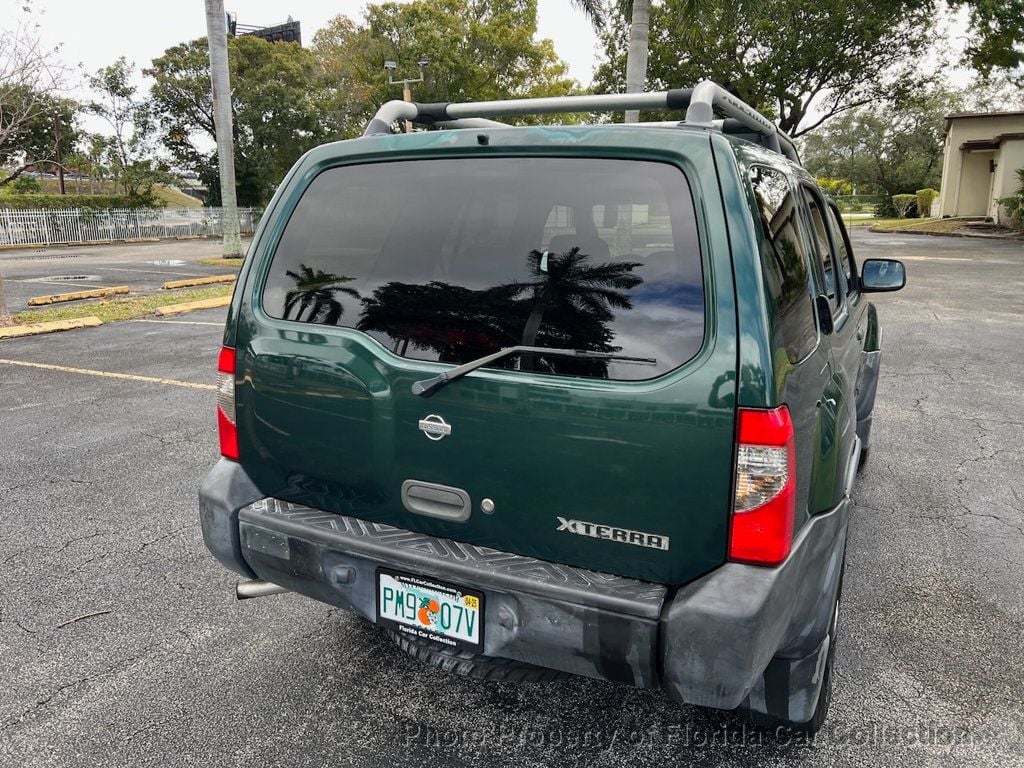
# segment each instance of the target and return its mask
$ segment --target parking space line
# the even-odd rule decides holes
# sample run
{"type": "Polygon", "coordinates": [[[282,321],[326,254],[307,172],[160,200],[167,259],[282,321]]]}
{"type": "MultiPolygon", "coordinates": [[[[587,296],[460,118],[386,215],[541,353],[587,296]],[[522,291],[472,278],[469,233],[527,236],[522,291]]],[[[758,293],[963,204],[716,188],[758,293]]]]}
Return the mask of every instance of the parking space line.
{"type": "Polygon", "coordinates": [[[101,377],[161,384],[186,388],[208,390],[216,390],[215,386],[211,384],[204,384],[188,382],[172,379],[120,373],[33,362],[4,359],[0,359],[0,364],[19,366],[101,377]]]}
{"type": "MultiPolygon", "coordinates": [[[[126,271],[146,273],[182,276],[183,272],[179,271],[154,270],[133,268],[119,268],[102,266],[104,267],[97,267],[97,269],[112,271],[126,271]]],[[[188,265],[182,265],[184,269],[188,269],[188,265]]]]}
{"type": "Polygon", "coordinates": [[[980,259],[975,259],[960,257],[923,256],[919,255],[907,255],[905,254],[900,256],[900,259],[905,260],[930,261],[951,261],[955,262],[972,261],[985,261],[980,259]]]}
{"type": "Polygon", "coordinates": [[[223,327],[225,322],[193,321],[170,320],[154,319],[134,319],[129,322],[144,323],[167,324],[207,325],[212,326],[223,327]]]}

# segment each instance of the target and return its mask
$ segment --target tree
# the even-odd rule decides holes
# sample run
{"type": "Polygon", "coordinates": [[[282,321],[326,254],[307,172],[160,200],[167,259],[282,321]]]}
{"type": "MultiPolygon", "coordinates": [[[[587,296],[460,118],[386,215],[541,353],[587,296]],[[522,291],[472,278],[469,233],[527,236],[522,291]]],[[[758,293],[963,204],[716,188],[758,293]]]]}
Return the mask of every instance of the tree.
{"type": "Polygon", "coordinates": [[[24,0],[21,13],[12,26],[0,28],[0,163],[15,163],[14,169],[0,174],[0,187],[12,182],[34,161],[52,160],[55,155],[53,124],[53,112],[60,112],[62,118],[71,103],[58,98],[67,76],[67,68],[58,60],[59,49],[46,47],[40,40],[40,25],[35,19],[30,0],[24,0]]]}
{"type": "Polygon", "coordinates": [[[1024,86],[1024,70],[1020,69],[1024,61],[1024,0],[970,0],[970,2],[953,3],[953,7],[966,7],[970,9],[970,33],[962,61],[987,76],[994,72],[1011,73],[1018,87],[1024,86]]]}
{"type": "MultiPolygon", "coordinates": [[[[921,77],[917,57],[928,45],[933,16],[927,8],[911,11],[898,4],[880,4],[872,0],[772,0],[754,4],[747,0],[667,0],[652,8],[648,88],[657,89],[676,87],[710,77],[740,98],[778,120],[781,128],[792,135],[805,133],[831,117],[884,96],[904,93],[921,77]]],[[[602,91],[621,90],[627,24],[619,11],[605,38],[606,60],[597,71],[596,82],[602,91]]]]}
{"type": "Polygon", "coordinates": [[[12,89],[7,92],[5,99],[6,108],[0,108],[0,112],[6,112],[9,107],[16,109],[22,104],[34,104],[31,113],[15,127],[11,127],[6,133],[5,141],[0,147],[0,164],[13,167],[0,178],[0,188],[17,181],[25,170],[35,166],[42,166],[48,171],[57,165],[58,158],[65,158],[72,153],[80,135],[75,124],[80,107],[75,101],[48,94],[33,93],[23,89],[12,89]]]}
{"type": "Polygon", "coordinates": [[[605,13],[601,0],[571,0],[571,4],[584,13],[595,29],[599,31],[603,28],[605,21],[605,13]]]}
{"type": "Polygon", "coordinates": [[[356,278],[327,273],[301,264],[298,272],[288,270],[285,274],[295,282],[295,287],[286,292],[283,319],[288,319],[292,310],[296,309],[294,320],[300,320],[304,311],[309,310],[304,321],[332,325],[337,324],[344,311],[342,304],[334,298],[336,294],[343,293],[358,300],[361,295],[354,289],[343,284],[352,281],[356,278]]]}
{"type": "MultiPolygon", "coordinates": [[[[261,205],[267,202],[286,172],[301,154],[332,136],[327,87],[314,53],[294,43],[272,43],[250,35],[228,39],[228,55],[232,100],[238,202],[242,205],[261,205]]],[[[171,47],[144,72],[155,79],[151,95],[162,142],[179,165],[195,172],[210,190],[210,203],[219,204],[217,154],[207,148],[216,138],[207,47],[205,38],[171,47]]]]}
{"type": "Polygon", "coordinates": [[[115,183],[120,185],[128,196],[143,202],[154,202],[153,188],[155,184],[170,178],[165,164],[153,159],[155,150],[153,114],[148,100],[138,97],[138,88],[132,83],[135,67],[121,56],[112,64],[97,71],[88,81],[98,98],[86,106],[91,113],[105,120],[114,132],[105,145],[108,161],[115,183]]]}
{"type": "MultiPolygon", "coordinates": [[[[565,95],[573,92],[578,86],[567,74],[567,65],[558,58],[550,40],[536,40],[536,0],[417,0],[407,3],[391,2],[368,6],[363,23],[358,24],[340,15],[314,36],[314,51],[322,63],[327,81],[332,84],[332,110],[340,136],[358,135],[379,105],[398,96],[381,65],[386,60],[397,61],[400,67],[412,67],[421,56],[429,57],[424,82],[416,85],[415,99],[422,102],[484,100],[565,95]]],[[[551,116],[533,116],[516,119],[523,124],[561,119],[551,116]]]]}
{"type": "MultiPolygon", "coordinates": [[[[40,41],[39,26],[32,16],[31,0],[23,0],[21,14],[13,26],[0,28],[0,152],[11,153],[12,141],[15,147],[27,124],[39,118],[47,107],[43,97],[60,92],[67,71],[57,58],[57,49],[47,48],[40,41]]],[[[0,326],[9,325],[12,321],[6,303],[2,277],[0,277],[0,326]]],[[[25,169],[24,164],[0,180],[0,187],[18,177],[25,169]]]]}
{"type": "MultiPolygon", "coordinates": [[[[629,37],[626,58],[626,92],[644,92],[646,84],[649,54],[649,35],[651,0],[630,0],[624,4],[623,12],[625,16],[627,12],[630,18],[629,37]]],[[[638,122],[640,118],[640,110],[627,110],[624,117],[625,122],[638,122]]]]}
{"type": "Polygon", "coordinates": [[[218,165],[222,218],[222,253],[225,258],[236,258],[242,256],[239,220],[237,205],[233,126],[227,39],[226,18],[223,0],[206,0],[208,55],[211,73],[212,97],[218,165]]]}
{"type": "MultiPolygon", "coordinates": [[[[544,314],[552,310],[582,315],[603,324],[613,319],[611,308],[630,309],[632,304],[627,292],[644,281],[631,270],[643,265],[639,262],[616,262],[592,265],[587,263],[589,258],[576,246],[561,254],[552,254],[532,250],[528,256],[530,279],[522,287],[530,291],[531,311],[524,326],[521,344],[534,347],[544,314]]],[[[523,368],[532,368],[532,355],[523,355],[523,368]]]]}
{"type": "Polygon", "coordinates": [[[932,92],[919,95],[896,104],[857,109],[838,117],[804,140],[803,163],[813,175],[846,179],[859,188],[872,187],[883,189],[887,197],[900,194],[913,194],[919,189],[940,186],[943,149],[943,119],[955,103],[953,95],[942,88],[932,92]]]}

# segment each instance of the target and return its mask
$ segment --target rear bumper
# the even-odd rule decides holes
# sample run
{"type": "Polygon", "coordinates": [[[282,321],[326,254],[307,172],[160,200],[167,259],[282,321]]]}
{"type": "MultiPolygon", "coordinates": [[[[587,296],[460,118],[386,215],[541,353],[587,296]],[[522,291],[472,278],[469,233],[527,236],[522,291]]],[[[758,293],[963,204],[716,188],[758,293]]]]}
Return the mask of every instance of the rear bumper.
{"type": "Polygon", "coordinates": [[[743,704],[761,710],[765,671],[772,659],[793,659],[796,667],[819,649],[825,636],[841,568],[847,516],[847,501],[803,527],[787,562],[774,570],[729,563],[672,593],[667,587],[428,536],[262,497],[238,464],[221,460],[207,478],[199,495],[205,543],[221,563],[242,575],[257,577],[376,620],[375,571],[380,565],[471,587],[485,593],[484,653],[644,688],[662,688],[679,701],[728,710],[743,704]]]}

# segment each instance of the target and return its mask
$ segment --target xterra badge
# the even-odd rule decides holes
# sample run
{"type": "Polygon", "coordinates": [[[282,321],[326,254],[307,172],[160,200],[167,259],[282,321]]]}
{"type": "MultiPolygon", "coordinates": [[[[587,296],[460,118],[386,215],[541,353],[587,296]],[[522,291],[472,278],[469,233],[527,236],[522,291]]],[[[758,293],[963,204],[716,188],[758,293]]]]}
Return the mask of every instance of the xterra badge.
{"type": "Polygon", "coordinates": [[[557,516],[559,523],[558,531],[566,531],[574,534],[663,550],[669,550],[670,540],[668,536],[649,533],[577,520],[570,520],[557,516]]]}
{"type": "Polygon", "coordinates": [[[418,423],[418,428],[430,439],[434,441],[438,441],[451,434],[452,430],[451,426],[441,417],[437,415],[432,414],[422,419],[418,423]]]}

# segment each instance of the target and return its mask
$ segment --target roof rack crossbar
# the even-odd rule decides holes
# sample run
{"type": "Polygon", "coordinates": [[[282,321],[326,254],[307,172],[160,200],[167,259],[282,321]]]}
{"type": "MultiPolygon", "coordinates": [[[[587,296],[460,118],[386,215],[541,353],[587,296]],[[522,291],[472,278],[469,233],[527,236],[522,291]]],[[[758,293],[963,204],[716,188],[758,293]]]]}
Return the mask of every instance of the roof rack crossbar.
{"type": "Polygon", "coordinates": [[[452,120],[444,120],[434,123],[439,127],[451,129],[473,129],[496,128],[504,128],[511,127],[509,124],[484,118],[461,118],[452,120]]]}
{"type": "Polygon", "coordinates": [[[458,103],[421,103],[392,100],[382,105],[366,127],[363,136],[390,134],[394,123],[401,120],[453,128],[471,128],[504,127],[502,123],[487,119],[502,116],[634,110],[687,109],[683,125],[711,128],[736,135],[752,134],[750,139],[799,163],[799,157],[792,142],[772,121],[714,82],[706,79],[691,89],[676,89],[658,92],[569,96],[458,103]],[[725,121],[715,121],[716,111],[727,117],[725,121]]]}

